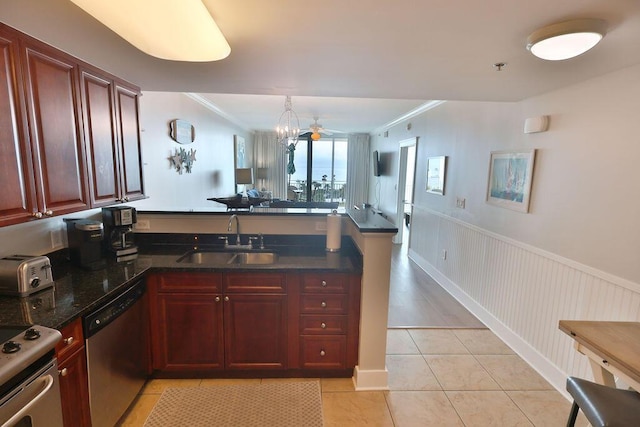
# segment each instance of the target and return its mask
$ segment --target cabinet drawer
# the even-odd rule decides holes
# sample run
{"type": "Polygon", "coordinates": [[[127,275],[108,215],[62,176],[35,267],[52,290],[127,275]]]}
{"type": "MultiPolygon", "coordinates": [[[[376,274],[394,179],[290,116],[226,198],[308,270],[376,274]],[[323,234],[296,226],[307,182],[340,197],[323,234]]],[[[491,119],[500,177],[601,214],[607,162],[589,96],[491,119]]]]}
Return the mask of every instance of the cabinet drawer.
{"type": "Polygon", "coordinates": [[[328,337],[322,336],[307,336],[301,337],[301,354],[302,368],[313,369],[342,369],[346,368],[346,337],[337,335],[328,337]]]}
{"type": "Polygon", "coordinates": [[[222,273],[215,273],[191,272],[187,273],[169,272],[163,272],[165,273],[152,275],[149,283],[155,283],[159,292],[179,292],[188,291],[211,292],[220,293],[222,288],[222,273]]]}
{"type": "Polygon", "coordinates": [[[334,294],[303,294],[301,297],[301,314],[348,314],[348,295],[334,294]]]}
{"type": "Polygon", "coordinates": [[[76,351],[84,346],[84,341],[81,318],[79,318],[62,328],[60,331],[62,335],[62,340],[57,344],[55,349],[59,364],[61,364],[76,351]]]}
{"type": "Polygon", "coordinates": [[[286,293],[286,285],[285,274],[281,273],[226,273],[224,277],[224,293],[286,293]]]}
{"type": "Polygon", "coordinates": [[[338,316],[334,315],[302,315],[300,318],[300,334],[305,335],[338,335],[347,333],[347,316],[345,315],[338,316]]]}
{"type": "Polygon", "coordinates": [[[317,274],[305,274],[303,277],[303,292],[308,293],[328,292],[329,293],[347,293],[347,286],[348,282],[345,274],[327,273],[319,273],[317,274]]]}

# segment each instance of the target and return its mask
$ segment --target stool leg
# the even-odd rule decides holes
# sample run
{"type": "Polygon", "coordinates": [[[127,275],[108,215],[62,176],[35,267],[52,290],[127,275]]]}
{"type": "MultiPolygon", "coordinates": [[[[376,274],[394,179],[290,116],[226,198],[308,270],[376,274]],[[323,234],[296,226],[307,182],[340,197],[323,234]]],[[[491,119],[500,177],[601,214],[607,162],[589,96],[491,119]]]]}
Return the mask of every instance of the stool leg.
{"type": "Polygon", "coordinates": [[[578,414],[579,408],[576,402],[574,401],[572,405],[572,406],[569,418],[567,422],[567,427],[573,427],[575,426],[575,422],[578,414]]]}

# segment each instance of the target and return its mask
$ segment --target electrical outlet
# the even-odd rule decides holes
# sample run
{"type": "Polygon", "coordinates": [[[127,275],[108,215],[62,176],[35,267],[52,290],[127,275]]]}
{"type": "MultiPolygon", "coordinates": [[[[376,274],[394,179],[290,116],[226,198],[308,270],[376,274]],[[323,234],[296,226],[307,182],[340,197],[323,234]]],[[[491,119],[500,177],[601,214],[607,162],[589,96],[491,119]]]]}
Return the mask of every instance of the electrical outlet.
{"type": "Polygon", "coordinates": [[[138,220],[136,224],[135,225],[135,229],[138,230],[149,230],[150,228],[150,220],[138,220]]]}
{"type": "Polygon", "coordinates": [[[447,259],[447,251],[448,250],[444,249],[442,251],[442,259],[445,260],[447,259]]]}
{"type": "Polygon", "coordinates": [[[464,198],[457,197],[456,200],[456,207],[461,209],[465,209],[466,199],[464,198]]]}
{"type": "Polygon", "coordinates": [[[60,230],[56,230],[52,230],[50,233],[51,243],[51,247],[55,249],[56,248],[60,247],[63,245],[62,240],[62,235],[60,230]]]}
{"type": "Polygon", "coordinates": [[[327,230],[327,226],[326,222],[315,222],[315,230],[318,231],[325,231],[327,230]]]}

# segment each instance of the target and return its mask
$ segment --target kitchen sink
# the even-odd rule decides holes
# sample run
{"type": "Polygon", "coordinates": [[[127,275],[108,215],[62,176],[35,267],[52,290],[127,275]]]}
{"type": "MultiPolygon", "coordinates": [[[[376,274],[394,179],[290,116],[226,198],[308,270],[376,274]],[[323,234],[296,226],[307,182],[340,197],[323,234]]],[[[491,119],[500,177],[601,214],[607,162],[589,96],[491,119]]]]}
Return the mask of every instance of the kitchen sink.
{"type": "Polygon", "coordinates": [[[276,263],[278,256],[275,252],[227,252],[194,250],[189,252],[182,256],[176,262],[183,263],[207,265],[222,265],[239,264],[246,265],[261,264],[263,265],[276,263]]]}
{"type": "Polygon", "coordinates": [[[272,264],[276,262],[278,257],[276,253],[272,252],[243,252],[239,253],[235,253],[233,258],[229,262],[229,264],[272,264]]]}

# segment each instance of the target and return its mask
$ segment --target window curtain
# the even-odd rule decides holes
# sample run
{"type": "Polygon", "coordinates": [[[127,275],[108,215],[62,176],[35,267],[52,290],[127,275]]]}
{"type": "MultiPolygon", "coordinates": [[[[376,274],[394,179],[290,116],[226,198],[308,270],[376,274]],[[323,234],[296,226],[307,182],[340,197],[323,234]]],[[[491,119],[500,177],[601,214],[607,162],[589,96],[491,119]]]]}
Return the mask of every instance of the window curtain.
{"type": "Polygon", "coordinates": [[[256,180],[256,186],[260,191],[263,187],[268,191],[272,192],[273,198],[286,199],[287,193],[286,182],[287,182],[285,149],[278,141],[276,132],[255,132],[254,137],[253,151],[254,157],[254,168],[264,168],[267,170],[266,179],[256,180]]]}
{"type": "Polygon", "coordinates": [[[345,188],[345,205],[348,209],[355,205],[361,205],[368,200],[368,184],[370,176],[370,136],[367,134],[351,134],[348,136],[347,159],[347,180],[345,188]]]}

